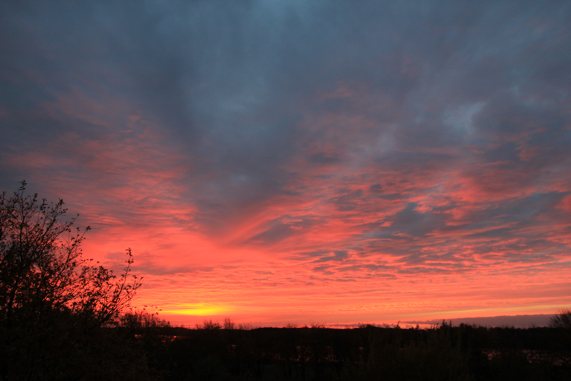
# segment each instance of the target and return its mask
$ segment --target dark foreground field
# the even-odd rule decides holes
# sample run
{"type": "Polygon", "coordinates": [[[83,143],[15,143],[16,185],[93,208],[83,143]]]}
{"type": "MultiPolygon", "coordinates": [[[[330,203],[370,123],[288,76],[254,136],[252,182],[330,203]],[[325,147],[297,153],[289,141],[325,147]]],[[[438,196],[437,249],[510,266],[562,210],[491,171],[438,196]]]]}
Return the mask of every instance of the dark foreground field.
{"type": "Polygon", "coordinates": [[[139,325],[89,329],[71,320],[58,325],[50,324],[49,329],[14,327],[1,331],[0,380],[288,380],[453,380],[571,380],[571,330],[555,328],[516,329],[510,328],[477,328],[469,326],[452,327],[445,324],[432,330],[368,327],[352,329],[301,328],[222,329],[215,325],[212,329],[192,329],[176,328],[165,325],[143,326],[139,325]]]}
{"type": "Polygon", "coordinates": [[[161,330],[135,332],[137,345],[145,353],[151,375],[156,378],[170,380],[571,380],[571,331],[549,328],[519,329],[498,328],[490,329],[465,326],[455,327],[444,325],[430,330],[368,327],[344,330],[315,328],[232,330],[215,329],[209,330],[189,330],[169,328],[161,330]]]}

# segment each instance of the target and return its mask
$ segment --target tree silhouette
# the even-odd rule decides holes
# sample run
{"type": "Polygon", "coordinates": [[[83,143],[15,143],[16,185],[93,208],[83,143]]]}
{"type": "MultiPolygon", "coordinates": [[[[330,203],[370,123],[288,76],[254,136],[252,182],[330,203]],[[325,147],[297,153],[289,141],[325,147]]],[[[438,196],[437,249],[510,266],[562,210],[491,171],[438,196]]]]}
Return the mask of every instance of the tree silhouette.
{"type": "Polygon", "coordinates": [[[127,258],[125,270],[118,276],[103,266],[92,265],[92,260],[83,258],[81,247],[85,234],[91,228],[82,229],[74,226],[75,218],[67,218],[67,210],[62,199],[55,203],[50,203],[45,199],[39,200],[37,194],[30,195],[26,194],[26,182],[22,182],[18,191],[9,196],[5,192],[0,195],[0,313],[1,319],[11,319],[15,313],[25,313],[40,319],[43,312],[63,311],[89,318],[102,325],[110,322],[117,318],[119,312],[126,307],[141,284],[137,276],[130,273],[133,257],[130,249],[127,250],[127,258]]]}
{"type": "Polygon", "coordinates": [[[562,328],[571,329],[571,310],[566,310],[552,317],[550,322],[550,326],[554,328],[562,328]]]}
{"type": "MultiPolygon", "coordinates": [[[[141,283],[139,278],[132,274],[133,255],[128,248],[125,268],[118,276],[112,271],[83,256],[81,245],[89,228],[80,228],[75,225],[77,216],[70,216],[61,199],[55,203],[26,192],[27,182],[22,182],[17,192],[0,194],[0,359],[0,379],[85,379],[89,373],[96,379],[115,379],[130,371],[125,366],[137,363],[136,351],[116,335],[112,336],[106,328],[119,324],[119,315],[127,307],[141,283]]],[[[140,363],[137,369],[145,369],[140,363]]]]}

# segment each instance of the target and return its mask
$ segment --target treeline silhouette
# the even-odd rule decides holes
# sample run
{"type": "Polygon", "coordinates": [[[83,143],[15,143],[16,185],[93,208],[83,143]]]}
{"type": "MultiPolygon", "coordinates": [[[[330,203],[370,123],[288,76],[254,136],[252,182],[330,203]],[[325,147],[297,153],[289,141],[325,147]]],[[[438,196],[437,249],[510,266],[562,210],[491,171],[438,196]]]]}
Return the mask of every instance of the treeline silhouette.
{"type": "Polygon", "coordinates": [[[455,380],[571,380],[571,313],[565,312],[554,318],[552,328],[515,329],[511,328],[481,328],[462,325],[457,328],[445,323],[428,330],[366,326],[354,329],[290,328],[237,329],[230,319],[222,324],[208,320],[198,329],[173,327],[153,314],[129,310],[129,304],[141,282],[131,273],[132,255],[129,249],[124,270],[118,274],[82,256],[81,246],[86,230],[75,228],[75,218],[69,218],[61,200],[54,204],[27,193],[23,182],[18,192],[0,194],[0,380],[292,380],[455,380]]]}
{"type": "Polygon", "coordinates": [[[571,379],[571,330],[559,328],[534,328],[528,329],[475,327],[464,325],[453,327],[447,324],[431,329],[406,329],[368,326],[354,329],[302,328],[262,328],[249,330],[215,329],[190,329],[167,327],[151,327],[135,329],[130,334],[145,352],[148,363],[157,379],[168,380],[567,380],[571,379]]]}

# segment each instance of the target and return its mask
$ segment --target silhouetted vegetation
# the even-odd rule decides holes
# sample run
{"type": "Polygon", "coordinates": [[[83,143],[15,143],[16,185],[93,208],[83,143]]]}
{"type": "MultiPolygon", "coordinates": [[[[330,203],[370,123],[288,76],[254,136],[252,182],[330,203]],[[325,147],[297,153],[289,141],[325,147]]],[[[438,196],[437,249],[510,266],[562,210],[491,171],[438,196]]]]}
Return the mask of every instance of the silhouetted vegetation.
{"type": "Polygon", "coordinates": [[[556,315],[551,319],[550,326],[556,328],[562,328],[571,329],[571,311],[567,310],[560,313],[560,314],[556,315]]]}
{"type": "Polygon", "coordinates": [[[146,377],[145,364],[135,346],[127,344],[130,338],[114,334],[107,328],[117,325],[120,314],[128,305],[140,283],[136,276],[131,274],[132,254],[128,249],[125,269],[120,275],[83,257],[80,247],[89,228],[82,229],[74,226],[75,218],[70,218],[62,200],[54,203],[26,193],[26,183],[22,182],[20,189],[12,194],[0,194],[0,339],[0,380],[69,379],[105,379],[124,378],[139,379],[146,377]]]}
{"type": "MultiPolygon", "coordinates": [[[[569,330],[549,328],[519,329],[507,328],[482,328],[467,326],[452,327],[445,324],[439,327],[427,330],[417,329],[381,328],[370,326],[342,330],[322,328],[264,328],[248,330],[222,328],[220,324],[206,324],[200,329],[174,328],[152,315],[138,313],[129,315],[121,320],[121,324],[105,332],[110,342],[118,346],[112,354],[116,356],[122,351],[140,356],[136,358],[121,354],[127,368],[134,369],[133,378],[144,377],[136,369],[145,369],[147,379],[166,380],[512,380],[568,380],[571,373],[571,334],[569,330]]],[[[95,373],[89,377],[96,380],[101,377],[101,373],[95,373]]],[[[88,352],[90,343],[85,343],[88,352]]]]}
{"type": "Polygon", "coordinates": [[[520,329],[508,328],[485,328],[466,326],[453,327],[445,324],[432,329],[416,329],[384,328],[369,326],[353,329],[303,328],[263,328],[248,330],[222,328],[220,324],[213,325],[210,321],[200,329],[188,329],[165,326],[148,327],[137,331],[137,340],[144,348],[149,367],[158,380],[513,380],[569,380],[571,376],[571,331],[565,329],[545,328],[520,329]]]}

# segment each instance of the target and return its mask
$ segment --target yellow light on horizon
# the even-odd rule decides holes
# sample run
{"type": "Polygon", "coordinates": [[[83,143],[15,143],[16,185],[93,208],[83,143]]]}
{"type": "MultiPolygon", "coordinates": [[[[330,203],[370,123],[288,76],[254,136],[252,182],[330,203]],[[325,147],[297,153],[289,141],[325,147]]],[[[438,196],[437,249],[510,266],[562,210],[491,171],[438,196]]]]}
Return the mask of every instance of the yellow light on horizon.
{"type": "Polygon", "coordinates": [[[220,306],[204,304],[184,304],[176,308],[167,310],[163,310],[162,313],[167,314],[173,315],[196,316],[211,316],[218,315],[229,312],[232,309],[227,306],[220,306]]]}

